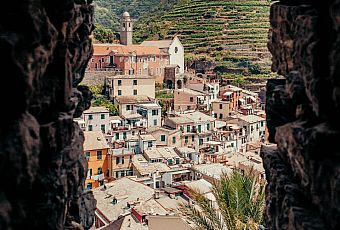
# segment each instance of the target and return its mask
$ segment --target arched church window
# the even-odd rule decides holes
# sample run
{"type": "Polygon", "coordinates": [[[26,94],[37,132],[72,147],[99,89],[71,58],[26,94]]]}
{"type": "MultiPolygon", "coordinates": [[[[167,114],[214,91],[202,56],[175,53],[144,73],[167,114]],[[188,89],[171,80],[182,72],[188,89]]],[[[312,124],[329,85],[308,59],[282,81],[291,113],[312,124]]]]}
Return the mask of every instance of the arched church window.
{"type": "Polygon", "coordinates": [[[175,53],[179,52],[178,51],[178,47],[175,47],[175,53]]]}

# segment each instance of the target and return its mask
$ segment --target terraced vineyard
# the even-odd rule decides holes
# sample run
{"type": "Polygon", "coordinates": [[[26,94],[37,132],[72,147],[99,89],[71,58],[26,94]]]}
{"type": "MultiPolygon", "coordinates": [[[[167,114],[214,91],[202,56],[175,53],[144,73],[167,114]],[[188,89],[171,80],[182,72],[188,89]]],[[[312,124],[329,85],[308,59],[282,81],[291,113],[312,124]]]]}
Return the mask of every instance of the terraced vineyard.
{"type": "Polygon", "coordinates": [[[213,59],[220,67],[235,68],[242,68],[243,63],[247,63],[258,64],[261,68],[261,72],[268,72],[270,64],[270,55],[267,49],[267,45],[269,22],[269,1],[265,0],[252,1],[240,0],[212,0],[208,1],[200,0],[185,0],[180,3],[175,5],[167,14],[162,17],[163,23],[167,28],[167,37],[171,37],[178,35],[185,47],[188,57],[197,58],[204,56],[208,59],[213,59]]]}

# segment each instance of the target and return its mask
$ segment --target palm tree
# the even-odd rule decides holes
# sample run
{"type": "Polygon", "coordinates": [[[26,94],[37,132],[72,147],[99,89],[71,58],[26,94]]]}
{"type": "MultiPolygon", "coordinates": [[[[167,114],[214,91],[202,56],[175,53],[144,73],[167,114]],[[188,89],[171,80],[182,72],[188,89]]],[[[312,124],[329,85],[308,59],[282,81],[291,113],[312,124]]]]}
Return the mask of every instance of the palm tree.
{"type": "Polygon", "coordinates": [[[214,182],[212,191],[217,201],[213,202],[198,191],[191,190],[190,194],[194,200],[194,204],[182,204],[181,212],[185,216],[196,225],[196,229],[201,230],[235,230],[258,229],[260,224],[263,222],[263,213],[265,193],[265,186],[263,182],[258,182],[256,174],[251,169],[248,173],[242,174],[236,170],[230,175],[223,174],[220,179],[214,182]]]}

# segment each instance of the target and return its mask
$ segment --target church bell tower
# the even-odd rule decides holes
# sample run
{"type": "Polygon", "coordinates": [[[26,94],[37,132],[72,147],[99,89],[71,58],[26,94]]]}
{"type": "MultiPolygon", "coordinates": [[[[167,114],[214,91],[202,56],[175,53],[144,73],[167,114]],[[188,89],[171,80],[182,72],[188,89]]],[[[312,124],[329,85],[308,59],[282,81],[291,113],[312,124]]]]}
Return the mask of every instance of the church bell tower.
{"type": "Polygon", "coordinates": [[[132,39],[133,27],[133,23],[128,12],[124,12],[122,18],[121,17],[120,32],[120,43],[123,45],[132,45],[132,39]]]}

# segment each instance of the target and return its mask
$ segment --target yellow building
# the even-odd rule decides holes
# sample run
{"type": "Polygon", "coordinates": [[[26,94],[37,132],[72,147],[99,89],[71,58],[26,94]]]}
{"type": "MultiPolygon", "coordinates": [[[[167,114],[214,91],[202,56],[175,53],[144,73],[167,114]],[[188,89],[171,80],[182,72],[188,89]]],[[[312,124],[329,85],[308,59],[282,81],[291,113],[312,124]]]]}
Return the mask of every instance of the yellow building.
{"type": "Polygon", "coordinates": [[[117,179],[123,177],[127,176],[131,176],[133,175],[132,168],[132,158],[134,154],[134,153],[126,148],[120,148],[116,149],[112,149],[112,171],[112,177],[117,179]]]}
{"type": "Polygon", "coordinates": [[[109,155],[109,147],[103,134],[102,131],[85,131],[84,134],[85,138],[84,145],[84,153],[88,161],[88,170],[87,177],[85,183],[87,188],[90,189],[98,187],[103,185],[105,179],[109,179],[110,175],[110,167],[109,162],[110,164],[109,155]]]}

